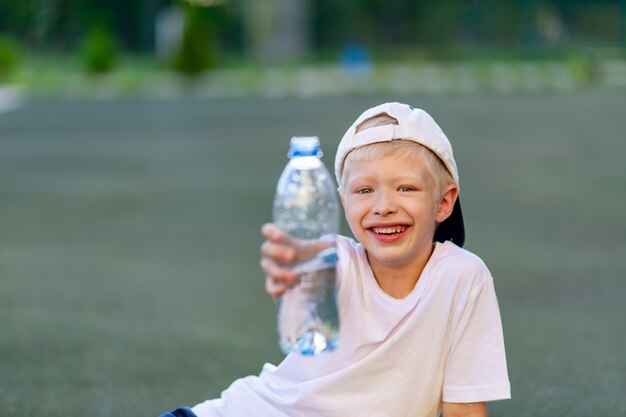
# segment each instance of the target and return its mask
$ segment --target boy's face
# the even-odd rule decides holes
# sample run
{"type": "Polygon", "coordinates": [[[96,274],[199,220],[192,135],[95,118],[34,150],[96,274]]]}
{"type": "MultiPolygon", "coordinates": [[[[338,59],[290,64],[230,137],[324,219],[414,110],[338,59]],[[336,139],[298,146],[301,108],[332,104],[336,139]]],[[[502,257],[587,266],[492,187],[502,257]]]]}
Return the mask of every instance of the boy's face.
{"type": "Polygon", "coordinates": [[[345,188],[342,193],[341,198],[349,226],[357,239],[367,251],[369,261],[374,269],[377,264],[385,268],[397,268],[410,267],[418,259],[422,259],[430,254],[436,222],[444,221],[448,214],[442,214],[440,204],[436,204],[434,185],[433,181],[422,158],[391,154],[378,159],[366,161],[350,161],[346,171],[345,188]]]}

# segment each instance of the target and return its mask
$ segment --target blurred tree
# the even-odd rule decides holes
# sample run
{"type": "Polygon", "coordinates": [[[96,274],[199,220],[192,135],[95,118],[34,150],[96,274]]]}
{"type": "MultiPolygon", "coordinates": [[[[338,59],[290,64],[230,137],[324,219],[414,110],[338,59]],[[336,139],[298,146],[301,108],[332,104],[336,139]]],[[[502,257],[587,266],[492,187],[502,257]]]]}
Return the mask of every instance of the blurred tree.
{"type": "MultiPolygon", "coordinates": [[[[503,48],[533,52],[565,47],[594,46],[626,46],[626,0],[457,0],[291,0],[224,0],[225,4],[213,19],[211,28],[213,47],[229,55],[242,55],[247,48],[251,56],[277,58],[282,54],[293,57],[306,56],[308,49],[337,52],[348,44],[358,44],[370,50],[391,51],[397,48],[416,48],[437,51],[466,47],[503,48]]],[[[122,49],[134,52],[149,52],[154,50],[155,22],[158,11],[173,5],[188,4],[187,0],[0,0],[0,32],[18,38],[25,47],[64,52],[74,50],[80,42],[81,37],[95,25],[106,24],[119,41],[122,49]]]]}
{"type": "Polygon", "coordinates": [[[87,71],[93,74],[100,74],[107,73],[113,70],[117,59],[118,52],[117,43],[110,31],[103,26],[93,28],[84,40],[81,49],[81,57],[87,71]]]}
{"type": "Polygon", "coordinates": [[[178,52],[174,55],[173,64],[174,69],[181,73],[191,77],[196,76],[215,66],[216,62],[216,52],[214,43],[213,24],[210,13],[213,10],[187,5],[185,7],[185,19],[182,40],[178,52]]]}
{"type": "Polygon", "coordinates": [[[18,42],[13,38],[6,36],[0,36],[0,84],[9,82],[19,66],[21,58],[20,48],[18,42]]]}
{"type": "Polygon", "coordinates": [[[311,29],[310,8],[310,0],[242,0],[246,42],[251,55],[257,62],[268,63],[277,62],[301,58],[309,54],[311,29]]]}
{"type": "MultiPolygon", "coordinates": [[[[463,0],[442,0],[438,2],[421,1],[420,6],[415,23],[418,29],[417,36],[417,41],[433,55],[440,58],[448,55],[452,47],[457,44],[462,32],[462,19],[465,9],[463,0]]],[[[472,25],[477,25],[473,21],[472,25]]]]}
{"type": "Polygon", "coordinates": [[[19,37],[27,45],[33,48],[56,49],[62,51],[74,49],[80,41],[80,36],[88,32],[94,25],[105,23],[121,38],[125,47],[131,50],[146,50],[153,47],[154,38],[153,31],[154,21],[158,8],[173,2],[174,0],[17,0],[0,0],[0,32],[9,33],[19,37]]]}
{"type": "Polygon", "coordinates": [[[620,0],[620,34],[621,46],[626,49],[626,0],[620,0]]]}

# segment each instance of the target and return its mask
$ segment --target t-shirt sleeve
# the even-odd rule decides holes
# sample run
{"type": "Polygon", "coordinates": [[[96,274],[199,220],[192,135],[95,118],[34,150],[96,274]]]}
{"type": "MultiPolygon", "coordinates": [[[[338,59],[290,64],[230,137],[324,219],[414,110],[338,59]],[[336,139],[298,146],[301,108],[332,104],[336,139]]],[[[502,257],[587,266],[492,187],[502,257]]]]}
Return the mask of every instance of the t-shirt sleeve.
{"type": "Polygon", "coordinates": [[[508,378],[501,319],[492,277],[489,275],[471,290],[459,314],[459,319],[453,332],[450,351],[445,368],[443,391],[443,401],[457,403],[492,401],[510,398],[510,386],[508,378]]]}

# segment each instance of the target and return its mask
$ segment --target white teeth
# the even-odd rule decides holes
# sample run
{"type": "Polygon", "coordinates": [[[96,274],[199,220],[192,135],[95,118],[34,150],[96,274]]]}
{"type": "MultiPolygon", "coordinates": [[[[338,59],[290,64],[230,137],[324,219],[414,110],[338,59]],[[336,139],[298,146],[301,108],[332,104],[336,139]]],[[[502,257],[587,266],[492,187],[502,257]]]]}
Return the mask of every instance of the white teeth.
{"type": "Polygon", "coordinates": [[[373,228],[373,231],[378,234],[394,234],[399,233],[405,230],[405,226],[395,226],[393,227],[387,227],[383,228],[377,227],[373,228]]]}

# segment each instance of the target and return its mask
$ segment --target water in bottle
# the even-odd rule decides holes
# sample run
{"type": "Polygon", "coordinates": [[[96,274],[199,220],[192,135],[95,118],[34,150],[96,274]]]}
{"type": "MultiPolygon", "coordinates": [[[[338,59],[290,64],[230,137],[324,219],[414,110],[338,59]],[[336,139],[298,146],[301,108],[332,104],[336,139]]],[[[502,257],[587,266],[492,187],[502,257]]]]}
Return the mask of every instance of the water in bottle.
{"type": "Polygon", "coordinates": [[[274,200],[273,213],[274,223],[284,232],[300,240],[306,249],[305,259],[299,259],[296,264],[289,266],[299,273],[299,283],[294,287],[286,291],[278,300],[278,322],[279,344],[284,354],[295,351],[305,355],[313,355],[325,351],[332,351],[338,344],[339,321],[336,300],[336,236],[339,230],[339,208],[335,184],[321,159],[320,143],[318,137],[293,137],[290,142],[289,161],[279,179],[274,200]]]}

